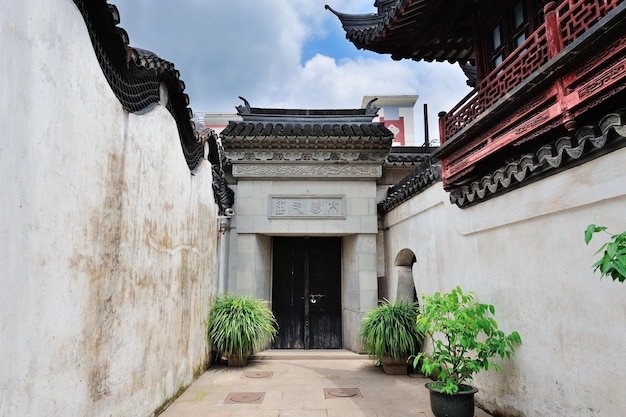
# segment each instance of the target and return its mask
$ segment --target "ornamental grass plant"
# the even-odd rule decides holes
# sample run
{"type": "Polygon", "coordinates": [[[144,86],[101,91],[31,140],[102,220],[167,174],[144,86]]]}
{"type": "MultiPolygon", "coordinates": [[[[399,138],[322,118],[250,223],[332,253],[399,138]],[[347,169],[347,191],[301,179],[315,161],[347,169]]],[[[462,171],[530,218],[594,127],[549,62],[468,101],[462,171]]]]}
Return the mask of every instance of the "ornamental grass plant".
{"type": "Polygon", "coordinates": [[[277,336],[277,323],[273,314],[266,301],[248,296],[229,294],[220,295],[210,310],[207,328],[208,337],[213,350],[227,356],[235,355],[240,362],[244,363],[254,350],[264,347],[277,336]]]}
{"type": "Polygon", "coordinates": [[[383,304],[367,312],[361,323],[359,335],[362,346],[371,357],[380,362],[386,357],[390,357],[397,361],[405,361],[415,352],[420,350],[423,342],[423,334],[417,329],[416,324],[419,308],[417,303],[406,300],[400,300],[392,302],[384,300],[383,304]]]}

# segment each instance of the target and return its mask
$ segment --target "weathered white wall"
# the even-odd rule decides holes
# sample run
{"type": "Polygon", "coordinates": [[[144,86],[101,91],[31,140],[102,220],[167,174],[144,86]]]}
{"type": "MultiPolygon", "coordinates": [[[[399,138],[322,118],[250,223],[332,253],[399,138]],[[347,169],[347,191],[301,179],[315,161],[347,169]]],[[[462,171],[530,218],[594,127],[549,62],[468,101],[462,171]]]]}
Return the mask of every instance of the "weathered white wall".
{"type": "Polygon", "coordinates": [[[7,417],[46,416],[148,416],[190,382],[206,363],[205,323],[215,269],[216,223],[209,164],[205,162],[194,176],[190,175],[181,150],[174,120],[162,105],[141,116],[126,113],[109,88],[96,59],[82,17],[71,1],[41,2],[23,1],[4,4],[0,19],[0,92],[0,216],[0,359],[0,415],[7,417]]]}
{"type": "Polygon", "coordinates": [[[342,309],[342,319],[343,341],[344,348],[357,352],[362,352],[362,347],[358,338],[358,334],[361,322],[366,312],[376,307],[378,293],[376,271],[376,234],[359,234],[342,238],[342,290],[343,294],[342,309]]]}
{"type": "Polygon", "coordinates": [[[418,259],[413,267],[413,277],[418,294],[447,291],[459,284],[463,289],[475,291],[480,301],[495,304],[497,320],[504,331],[518,330],[524,340],[514,358],[503,363],[504,372],[481,373],[473,383],[480,389],[476,399],[490,410],[513,416],[537,417],[554,416],[623,416],[626,404],[622,388],[626,383],[623,362],[626,339],[626,304],[624,300],[626,285],[606,279],[601,280],[590,268],[597,258],[593,254],[605,239],[597,235],[587,247],[582,234],[589,223],[605,225],[616,234],[626,230],[625,214],[626,200],[626,149],[621,149],[593,161],[464,210],[451,205],[439,182],[386,215],[387,269],[390,291],[397,287],[397,272],[391,261],[403,249],[411,249],[418,259]]]}

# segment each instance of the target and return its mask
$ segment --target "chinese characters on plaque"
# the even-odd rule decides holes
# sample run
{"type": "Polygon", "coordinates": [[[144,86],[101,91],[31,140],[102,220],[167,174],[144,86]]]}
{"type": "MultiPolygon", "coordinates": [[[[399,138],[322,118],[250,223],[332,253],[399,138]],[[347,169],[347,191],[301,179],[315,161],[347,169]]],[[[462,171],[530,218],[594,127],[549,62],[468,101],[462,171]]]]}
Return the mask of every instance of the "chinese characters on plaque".
{"type": "Polygon", "coordinates": [[[302,217],[314,218],[318,217],[323,218],[337,218],[341,219],[345,218],[345,198],[341,196],[296,197],[270,196],[270,218],[278,218],[283,217],[287,218],[302,217]]]}

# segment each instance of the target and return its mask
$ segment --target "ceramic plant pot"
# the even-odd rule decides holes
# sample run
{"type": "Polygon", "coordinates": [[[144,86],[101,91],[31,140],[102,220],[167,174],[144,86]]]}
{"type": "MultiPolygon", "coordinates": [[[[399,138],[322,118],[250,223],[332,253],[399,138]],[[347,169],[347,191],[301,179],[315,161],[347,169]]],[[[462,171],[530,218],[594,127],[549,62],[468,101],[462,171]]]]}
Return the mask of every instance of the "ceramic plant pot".
{"type": "Polygon", "coordinates": [[[433,388],[432,383],[427,383],[426,386],[430,393],[430,397],[431,409],[435,417],[474,417],[474,394],[479,390],[468,385],[461,385],[459,392],[452,394],[443,393],[433,388]]]}
{"type": "Polygon", "coordinates": [[[247,366],[248,360],[250,355],[248,354],[244,355],[241,359],[241,361],[237,354],[228,354],[227,356],[228,366],[231,367],[243,367],[247,366]]]}
{"type": "Polygon", "coordinates": [[[390,357],[386,357],[381,360],[382,364],[383,370],[386,374],[393,375],[407,375],[407,364],[406,360],[397,361],[390,357]]]}

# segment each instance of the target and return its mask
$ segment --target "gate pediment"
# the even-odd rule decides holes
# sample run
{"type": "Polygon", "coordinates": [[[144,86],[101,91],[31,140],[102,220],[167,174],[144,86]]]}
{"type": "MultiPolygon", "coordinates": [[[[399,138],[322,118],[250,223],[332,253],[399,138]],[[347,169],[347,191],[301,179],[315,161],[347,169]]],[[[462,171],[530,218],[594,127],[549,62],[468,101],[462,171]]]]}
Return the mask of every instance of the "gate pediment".
{"type": "Polygon", "coordinates": [[[290,178],[379,178],[382,174],[382,165],[390,150],[394,135],[382,122],[372,122],[378,111],[371,101],[365,109],[318,110],[252,108],[244,98],[245,105],[236,107],[242,121],[232,121],[220,134],[226,157],[232,165],[232,173],[235,178],[249,177],[290,178]]]}

